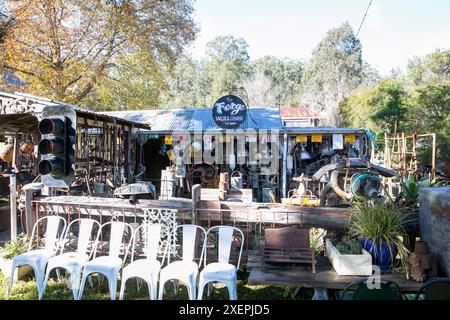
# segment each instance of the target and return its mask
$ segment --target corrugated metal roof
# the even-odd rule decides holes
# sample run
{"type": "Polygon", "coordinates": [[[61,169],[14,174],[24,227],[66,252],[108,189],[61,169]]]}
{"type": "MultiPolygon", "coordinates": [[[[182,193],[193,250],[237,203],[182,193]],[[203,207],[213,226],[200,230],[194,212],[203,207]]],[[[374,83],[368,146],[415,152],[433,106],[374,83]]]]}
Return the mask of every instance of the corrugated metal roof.
{"type": "MultiPolygon", "coordinates": [[[[199,108],[195,109],[176,109],[125,111],[104,112],[106,114],[132,121],[150,124],[151,128],[151,132],[160,133],[186,132],[203,131],[223,131],[225,130],[217,126],[213,119],[211,108],[199,108]]],[[[365,134],[365,129],[349,128],[323,127],[283,127],[280,115],[279,109],[275,107],[250,107],[246,121],[237,130],[276,130],[288,133],[297,134],[311,134],[315,133],[330,134],[336,133],[349,134],[365,134]]]]}
{"type": "MultiPolygon", "coordinates": [[[[172,132],[217,131],[224,131],[224,129],[218,126],[214,121],[212,115],[212,108],[197,108],[195,109],[150,110],[128,111],[120,111],[106,112],[105,114],[123,118],[128,120],[146,123],[151,125],[151,131],[164,133],[167,132],[172,132]]],[[[239,126],[236,130],[282,130],[282,124],[278,108],[270,107],[251,107],[249,111],[246,121],[239,126]]]]}
{"type": "Polygon", "coordinates": [[[288,133],[309,134],[321,133],[324,134],[361,134],[365,133],[365,129],[351,128],[329,127],[286,127],[285,126],[284,131],[288,133]]]}
{"type": "Polygon", "coordinates": [[[116,117],[112,115],[104,114],[97,113],[87,108],[83,108],[79,106],[50,99],[36,96],[19,92],[12,94],[0,91],[0,96],[16,99],[20,99],[32,102],[31,106],[33,107],[27,111],[19,113],[25,113],[40,114],[45,106],[68,106],[74,109],[78,113],[89,115],[93,117],[97,117],[102,118],[113,121],[121,121],[129,125],[133,125],[139,127],[148,128],[148,125],[143,122],[141,122],[125,119],[120,117],[116,117]]]}

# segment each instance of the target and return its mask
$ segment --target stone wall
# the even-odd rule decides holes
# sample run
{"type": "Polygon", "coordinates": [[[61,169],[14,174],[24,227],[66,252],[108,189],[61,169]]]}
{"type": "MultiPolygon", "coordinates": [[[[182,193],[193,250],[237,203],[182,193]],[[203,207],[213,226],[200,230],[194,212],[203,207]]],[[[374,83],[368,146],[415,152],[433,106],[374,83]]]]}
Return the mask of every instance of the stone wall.
{"type": "Polygon", "coordinates": [[[447,276],[450,276],[450,187],[436,187],[432,188],[421,188],[419,195],[420,211],[419,215],[420,225],[420,233],[421,237],[427,244],[428,249],[437,259],[440,269],[445,272],[447,276]]]}

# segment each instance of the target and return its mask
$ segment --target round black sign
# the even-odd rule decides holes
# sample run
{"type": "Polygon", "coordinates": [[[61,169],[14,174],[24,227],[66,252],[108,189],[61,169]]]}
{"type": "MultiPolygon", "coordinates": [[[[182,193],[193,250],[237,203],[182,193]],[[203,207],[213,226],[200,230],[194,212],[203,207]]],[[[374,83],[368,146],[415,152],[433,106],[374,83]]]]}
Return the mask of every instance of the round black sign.
{"type": "Polygon", "coordinates": [[[227,129],[233,129],[237,128],[246,120],[247,112],[247,107],[244,101],[240,98],[236,96],[232,95],[228,95],[222,97],[215,102],[212,112],[213,118],[215,122],[219,127],[227,129]]]}

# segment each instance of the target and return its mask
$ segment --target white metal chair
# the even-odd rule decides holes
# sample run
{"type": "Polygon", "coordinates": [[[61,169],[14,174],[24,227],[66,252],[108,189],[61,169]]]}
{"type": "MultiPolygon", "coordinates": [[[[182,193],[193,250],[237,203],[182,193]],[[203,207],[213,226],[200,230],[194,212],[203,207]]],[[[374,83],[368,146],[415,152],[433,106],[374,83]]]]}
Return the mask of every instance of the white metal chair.
{"type": "Polygon", "coordinates": [[[119,300],[123,300],[124,292],[126,288],[126,281],[131,278],[137,278],[137,288],[140,289],[140,279],[143,279],[147,284],[151,300],[156,300],[157,296],[157,288],[159,273],[169,251],[170,245],[170,231],[167,235],[165,247],[161,263],[158,259],[158,253],[163,243],[165,235],[161,235],[162,227],[160,224],[144,224],[135,229],[134,234],[132,248],[131,263],[124,267],[122,271],[120,294],[119,300]],[[141,235],[144,241],[144,246],[143,250],[146,257],[143,259],[134,260],[137,243],[137,241],[140,235],[141,235]]]}
{"type": "Polygon", "coordinates": [[[37,286],[39,296],[42,290],[42,284],[46,265],[50,258],[56,255],[61,237],[64,234],[67,224],[66,220],[62,217],[54,215],[55,216],[48,216],[38,219],[34,225],[29,245],[28,251],[13,258],[12,267],[10,277],[9,286],[6,294],[6,298],[8,297],[12,288],[15,269],[20,266],[27,265],[31,266],[34,270],[37,286]],[[46,226],[45,235],[42,239],[44,243],[44,248],[31,250],[35,234],[39,235],[39,225],[42,221],[46,220],[46,226]],[[60,225],[62,222],[62,230],[60,225]]]}
{"type": "MultiPolygon", "coordinates": [[[[197,299],[201,301],[203,293],[204,286],[213,282],[222,282],[228,289],[230,300],[237,300],[237,269],[239,268],[242,252],[244,240],[244,234],[240,229],[229,226],[214,226],[207,230],[207,238],[213,232],[218,231],[218,261],[206,264],[207,250],[207,243],[205,246],[205,254],[204,267],[199,276],[199,290],[197,299]],[[241,237],[238,261],[236,266],[230,263],[230,256],[233,240],[235,230],[241,237]]],[[[209,290],[208,291],[208,297],[209,295],[209,290]]]]}
{"type": "Polygon", "coordinates": [[[92,219],[81,218],[72,221],[68,226],[60,250],[60,254],[49,259],[39,299],[43,297],[51,271],[54,269],[62,268],[66,270],[70,277],[70,287],[72,290],[74,299],[77,299],[80,282],[81,271],[83,263],[87,261],[91,258],[95,244],[92,245],[97,236],[93,236],[94,225],[97,225],[99,231],[102,225],[97,221],[92,219]],[[76,251],[63,252],[65,247],[72,244],[72,240],[76,240],[76,251]],[[74,229],[78,226],[78,232],[74,229]],[[76,232],[79,236],[75,236],[76,232]]]}
{"type": "Polygon", "coordinates": [[[175,228],[173,232],[174,237],[179,228],[182,228],[182,260],[176,261],[170,263],[170,254],[169,257],[169,264],[164,268],[160,272],[159,294],[158,296],[159,300],[162,300],[165,283],[169,280],[177,280],[182,282],[187,286],[189,298],[191,300],[195,300],[196,298],[198,269],[199,265],[194,261],[197,235],[199,229],[204,238],[201,252],[200,263],[202,260],[204,249],[204,244],[206,237],[206,233],[204,229],[198,225],[184,224],[186,225],[181,225],[175,228]]]}
{"type": "Polygon", "coordinates": [[[97,273],[106,277],[108,281],[110,296],[111,300],[115,300],[116,296],[117,282],[119,272],[127,256],[133,235],[133,229],[128,223],[115,221],[104,223],[101,227],[97,235],[96,243],[94,251],[94,256],[93,260],[83,263],[82,274],[82,278],[77,300],[81,299],[84,290],[86,279],[91,273],[97,273]],[[111,226],[109,243],[109,251],[107,256],[103,256],[97,257],[100,236],[107,226],[111,226]],[[130,240],[125,242],[124,255],[123,259],[120,258],[121,250],[123,243],[123,238],[126,231],[126,227],[129,231],[130,240]]]}

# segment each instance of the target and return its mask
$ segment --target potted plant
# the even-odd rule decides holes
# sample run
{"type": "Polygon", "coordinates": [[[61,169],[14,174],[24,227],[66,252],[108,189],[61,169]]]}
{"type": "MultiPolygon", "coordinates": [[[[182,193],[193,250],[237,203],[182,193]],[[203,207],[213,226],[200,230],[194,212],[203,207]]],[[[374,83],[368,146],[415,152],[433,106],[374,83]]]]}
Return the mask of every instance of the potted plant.
{"type": "Polygon", "coordinates": [[[359,242],[344,235],[340,240],[333,243],[330,239],[326,239],[326,254],[338,275],[359,275],[363,276],[372,274],[372,256],[365,250],[364,250],[359,242]]]}
{"type": "Polygon", "coordinates": [[[404,208],[411,212],[419,212],[419,194],[420,188],[425,187],[433,187],[438,186],[438,182],[435,180],[424,179],[419,181],[415,181],[414,175],[411,175],[409,178],[401,180],[401,191],[395,199],[395,203],[400,207],[404,208]]]}
{"type": "MultiPolygon", "coordinates": [[[[19,234],[15,240],[6,242],[0,249],[0,269],[5,277],[9,277],[11,271],[13,258],[18,255],[27,252],[29,243],[29,240],[26,234],[19,234]]],[[[20,266],[15,274],[15,280],[20,279],[24,277],[32,271],[31,267],[27,266],[20,266]]]]}
{"type": "Polygon", "coordinates": [[[353,206],[354,210],[350,218],[349,227],[349,235],[354,238],[359,239],[363,248],[371,254],[375,265],[379,266],[381,270],[390,270],[398,253],[403,268],[408,276],[409,272],[408,255],[409,253],[402,240],[407,235],[404,226],[408,221],[410,215],[400,208],[393,202],[379,203],[367,201],[354,201],[353,206]]]}

